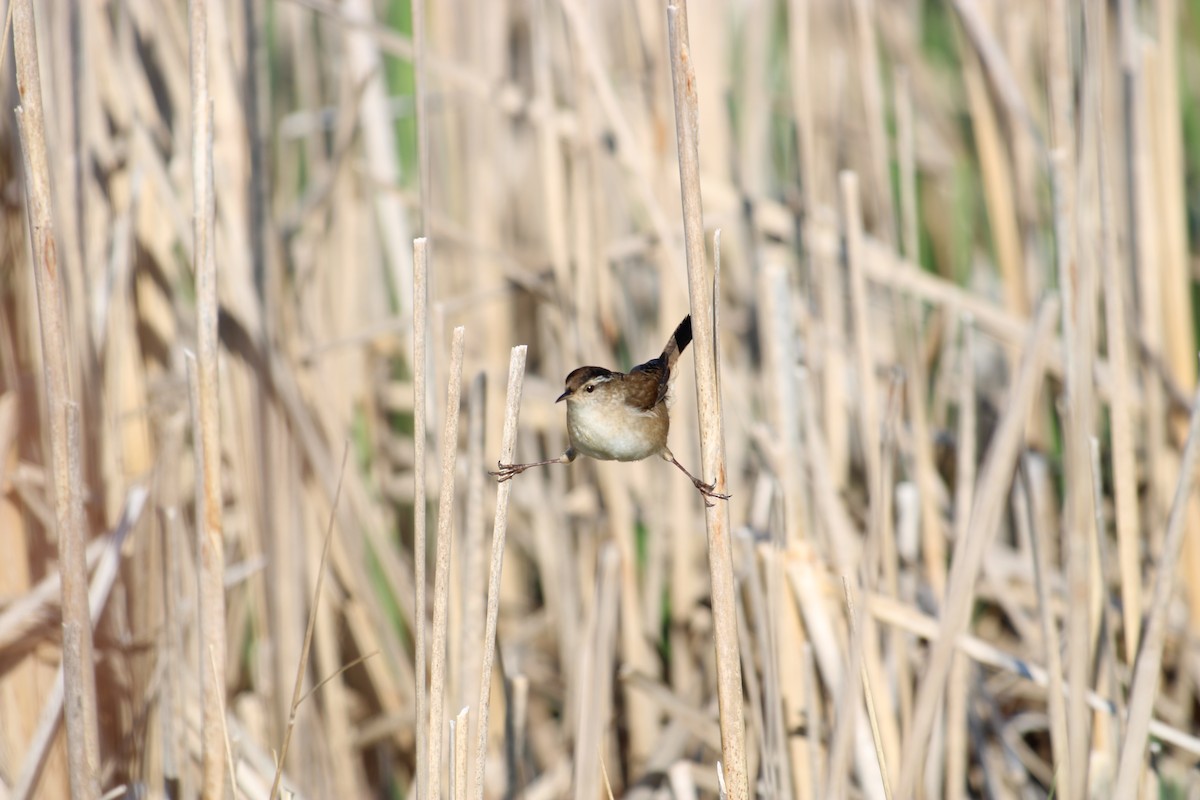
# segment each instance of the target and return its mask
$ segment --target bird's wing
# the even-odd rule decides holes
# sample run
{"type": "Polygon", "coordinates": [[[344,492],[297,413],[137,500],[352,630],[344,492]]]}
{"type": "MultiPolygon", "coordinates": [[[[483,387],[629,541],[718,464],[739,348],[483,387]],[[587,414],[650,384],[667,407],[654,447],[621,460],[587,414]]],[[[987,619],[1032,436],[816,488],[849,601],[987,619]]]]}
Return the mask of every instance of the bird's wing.
{"type": "Polygon", "coordinates": [[[633,368],[626,378],[631,388],[628,394],[630,405],[645,411],[650,410],[666,399],[669,388],[669,369],[665,360],[660,356],[633,368]]]}

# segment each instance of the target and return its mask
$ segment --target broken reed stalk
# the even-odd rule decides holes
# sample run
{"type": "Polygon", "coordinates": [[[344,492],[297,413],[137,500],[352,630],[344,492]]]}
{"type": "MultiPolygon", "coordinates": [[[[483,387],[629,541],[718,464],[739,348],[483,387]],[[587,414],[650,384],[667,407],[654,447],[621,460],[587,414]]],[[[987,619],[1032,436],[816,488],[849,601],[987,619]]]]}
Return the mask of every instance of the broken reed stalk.
{"type": "Polygon", "coordinates": [[[198,496],[198,539],[200,660],[202,719],[202,797],[212,800],[223,796],[225,776],[223,701],[226,652],[224,576],[224,550],[218,384],[218,310],[215,261],[213,251],[215,204],[212,182],[212,111],[208,88],[206,0],[190,0],[190,38],[192,121],[193,257],[196,297],[196,431],[198,496]]]}
{"type": "MultiPolygon", "coordinates": [[[[911,752],[920,752],[926,747],[942,697],[957,639],[968,628],[978,573],[986,550],[1000,522],[1007,490],[1007,477],[1011,475],[1019,453],[1027,420],[1042,379],[1048,341],[1058,307],[1058,299],[1051,295],[1043,302],[1036,321],[1027,338],[1016,380],[1008,396],[1006,412],[997,428],[980,474],[971,514],[970,536],[958,544],[953,556],[946,600],[939,628],[939,637],[930,656],[928,669],[919,689],[909,733],[904,740],[911,752]]],[[[923,759],[909,757],[902,765],[895,796],[908,797],[913,795],[923,759]]]]}
{"type": "Polygon", "coordinates": [[[469,707],[463,707],[451,722],[452,753],[450,795],[453,800],[467,800],[468,784],[468,771],[469,707]]]}
{"type": "Polygon", "coordinates": [[[458,443],[458,428],[461,397],[461,382],[465,329],[461,325],[452,331],[451,358],[442,441],[442,468],[436,548],[433,623],[433,644],[431,664],[430,705],[428,752],[428,798],[441,798],[441,758],[443,738],[442,731],[444,716],[450,556],[453,531],[455,472],[458,443]]]}
{"type": "Polygon", "coordinates": [[[414,378],[413,422],[414,426],[414,529],[415,649],[416,745],[415,795],[418,800],[424,800],[426,774],[422,766],[427,763],[428,746],[426,721],[428,717],[426,638],[426,594],[427,586],[426,565],[427,487],[426,464],[427,423],[426,408],[427,386],[427,239],[423,237],[413,240],[413,347],[412,366],[414,378]]]}
{"type": "MultiPolygon", "coordinates": [[[[676,130],[689,293],[695,343],[696,385],[702,460],[702,479],[711,482],[717,492],[726,493],[726,473],[723,423],[717,376],[716,336],[706,258],[698,147],[698,104],[695,75],[688,39],[686,6],[669,5],[667,9],[676,130]]],[[[705,508],[716,656],[718,700],[722,739],[722,759],[729,796],[733,800],[746,800],[749,794],[746,764],[744,710],[728,507],[727,501],[716,501],[705,508]]]]}
{"type": "Polygon", "coordinates": [[[1200,390],[1195,398],[1177,485],[1169,516],[1165,540],[1159,557],[1152,599],[1133,676],[1128,703],[1129,715],[1117,773],[1115,797],[1136,797],[1155,697],[1157,692],[1167,629],[1167,616],[1187,527],[1188,505],[1193,493],[1197,458],[1200,453],[1200,390]]]}
{"type": "MultiPolygon", "coordinates": [[[[471,796],[477,800],[482,800],[484,793],[484,774],[488,735],[488,720],[498,614],[500,583],[502,572],[509,499],[512,481],[505,481],[498,484],[487,600],[487,606],[480,685],[478,694],[477,743],[474,766],[472,771],[474,784],[471,796]]],[[[512,463],[514,459],[527,350],[525,344],[513,348],[511,352],[507,389],[505,417],[499,462],[512,463]]]]}
{"type": "Polygon", "coordinates": [[[66,710],[68,768],[73,798],[93,798],[99,795],[99,743],[92,631],[88,608],[85,526],[80,472],[78,407],[72,402],[63,296],[53,222],[53,209],[33,5],[32,0],[18,0],[13,7],[14,54],[21,105],[16,113],[24,163],[28,221],[40,325],[51,477],[62,583],[64,706],[66,710]]]}
{"type": "Polygon", "coordinates": [[[328,561],[333,534],[334,525],[340,501],[346,465],[349,453],[349,441],[344,447],[340,471],[328,521],[322,554],[309,611],[305,634],[297,667],[288,719],[278,757],[272,785],[268,798],[272,800],[279,796],[284,771],[284,767],[297,717],[297,713],[303,699],[304,676],[307,670],[325,573],[325,566],[328,561]]]}

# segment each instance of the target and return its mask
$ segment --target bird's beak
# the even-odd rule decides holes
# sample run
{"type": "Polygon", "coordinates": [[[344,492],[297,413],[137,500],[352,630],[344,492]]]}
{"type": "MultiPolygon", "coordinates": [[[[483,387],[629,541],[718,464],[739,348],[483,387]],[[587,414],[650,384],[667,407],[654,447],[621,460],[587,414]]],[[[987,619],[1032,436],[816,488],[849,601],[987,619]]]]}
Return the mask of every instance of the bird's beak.
{"type": "Polygon", "coordinates": [[[556,399],[556,403],[560,402],[567,398],[571,393],[571,389],[567,389],[556,399]]]}

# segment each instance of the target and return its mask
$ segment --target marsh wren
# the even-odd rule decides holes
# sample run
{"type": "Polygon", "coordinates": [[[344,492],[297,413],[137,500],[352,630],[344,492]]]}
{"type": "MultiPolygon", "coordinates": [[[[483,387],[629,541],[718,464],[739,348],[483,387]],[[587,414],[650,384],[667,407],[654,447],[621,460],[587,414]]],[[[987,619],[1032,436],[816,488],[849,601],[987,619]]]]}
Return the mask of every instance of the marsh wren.
{"type": "Polygon", "coordinates": [[[717,493],[714,485],[705,483],[688,471],[674,456],[667,445],[669,426],[669,392],[671,375],[680,355],[692,340],[691,318],[689,314],[678,326],[659,356],[633,368],[628,374],[593,366],[583,366],[572,371],[565,379],[565,390],[555,402],[567,401],[567,425],[569,446],[561,456],[544,461],[524,464],[499,464],[497,471],[491,473],[502,483],[533,467],[572,462],[580,454],[599,460],[636,461],[656,455],[678,467],[706,498],[728,499],[728,495],[717,493]]]}

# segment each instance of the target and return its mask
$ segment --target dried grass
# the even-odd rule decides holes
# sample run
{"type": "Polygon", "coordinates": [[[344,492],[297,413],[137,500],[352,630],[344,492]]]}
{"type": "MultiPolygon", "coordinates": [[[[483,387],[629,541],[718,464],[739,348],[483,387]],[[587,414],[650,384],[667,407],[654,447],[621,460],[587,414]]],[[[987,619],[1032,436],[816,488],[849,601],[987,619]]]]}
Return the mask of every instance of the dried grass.
{"type": "Polygon", "coordinates": [[[267,796],[277,772],[282,796],[625,797],[898,797],[1171,795],[1195,784],[1200,566],[1195,480],[1197,374],[1187,179],[1200,165],[1183,130],[1194,114],[1195,8],[1181,3],[909,2],[645,3],[214,2],[14,3],[11,8],[17,113],[0,116],[0,264],[0,605],[0,796],[267,796]],[[493,486],[488,466],[562,453],[561,376],[582,363],[626,368],[651,355],[689,309],[697,337],[674,388],[672,451],[733,497],[709,509],[669,466],[579,462],[493,486]],[[425,520],[436,502],[439,529],[427,549],[425,520]]]}

